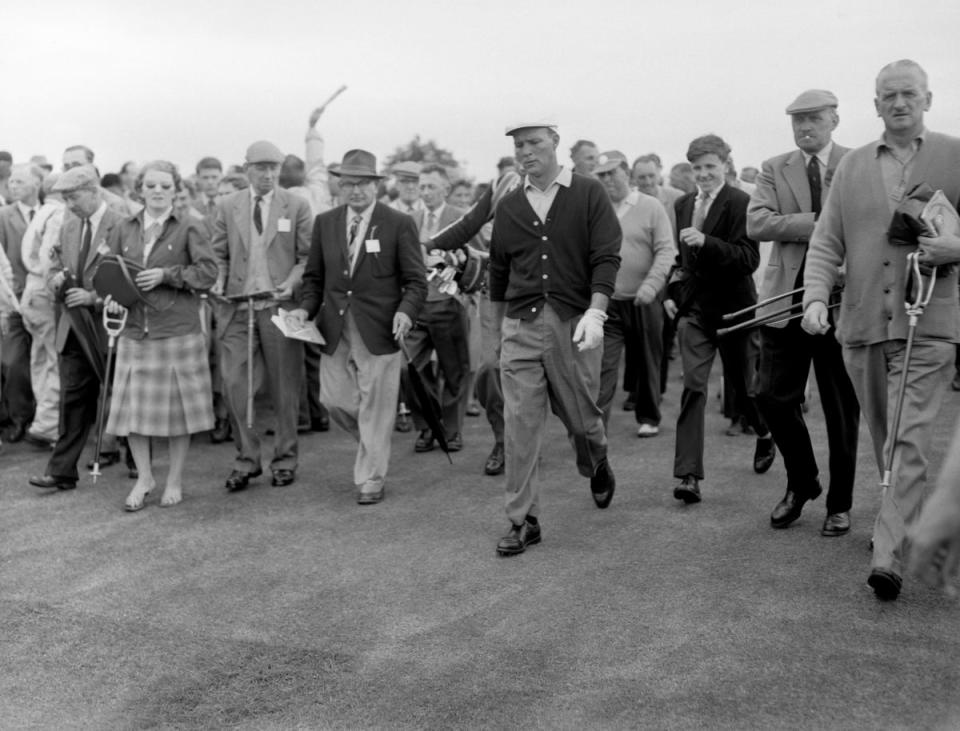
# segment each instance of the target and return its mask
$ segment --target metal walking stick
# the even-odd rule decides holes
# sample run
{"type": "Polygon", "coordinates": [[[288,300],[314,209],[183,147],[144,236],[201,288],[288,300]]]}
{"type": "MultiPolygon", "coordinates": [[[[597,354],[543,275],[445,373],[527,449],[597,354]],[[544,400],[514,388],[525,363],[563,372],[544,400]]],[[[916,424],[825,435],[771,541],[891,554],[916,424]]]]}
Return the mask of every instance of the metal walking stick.
{"type": "Polygon", "coordinates": [[[912,284],[914,297],[912,301],[905,299],[905,308],[908,319],[908,329],[902,369],[889,439],[889,448],[887,453],[881,485],[884,495],[890,486],[895,453],[899,436],[900,424],[907,383],[908,371],[917,324],[932,296],[936,279],[936,267],[932,270],[925,284],[919,261],[919,252],[911,252],[907,257],[907,298],[912,284]]]}
{"type": "Polygon", "coordinates": [[[96,449],[91,474],[94,484],[101,474],[99,465],[103,436],[106,424],[106,408],[108,393],[111,385],[113,360],[112,356],[118,337],[124,328],[127,320],[128,311],[125,307],[120,314],[112,314],[105,307],[102,314],[103,325],[108,336],[107,355],[104,380],[101,385],[100,408],[100,422],[97,434],[96,449]]]}
{"type": "Polygon", "coordinates": [[[250,294],[230,296],[227,300],[233,302],[247,301],[247,382],[248,392],[247,396],[246,423],[247,428],[252,428],[254,423],[254,373],[253,356],[254,352],[253,341],[253,336],[255,325],[255,315],[254,302],[259,300],[272,299],[274,293],[270,290],[250,294]]]}

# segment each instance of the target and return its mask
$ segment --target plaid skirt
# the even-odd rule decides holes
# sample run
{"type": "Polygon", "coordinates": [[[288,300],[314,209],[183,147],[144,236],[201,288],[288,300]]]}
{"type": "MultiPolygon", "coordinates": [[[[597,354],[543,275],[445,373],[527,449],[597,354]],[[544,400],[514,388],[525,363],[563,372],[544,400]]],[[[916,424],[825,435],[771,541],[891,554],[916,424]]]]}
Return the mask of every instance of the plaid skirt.
{"type": "Polygon", "coordinates": [[[161,339],[136,339],[120,337],[118,341],[116,364],[109,415],[105,432],[119,436],[133,434],[164,437],[185,435],[208,430],[214,427],[210,370],[203,333],[197,333],[161,339]]]}

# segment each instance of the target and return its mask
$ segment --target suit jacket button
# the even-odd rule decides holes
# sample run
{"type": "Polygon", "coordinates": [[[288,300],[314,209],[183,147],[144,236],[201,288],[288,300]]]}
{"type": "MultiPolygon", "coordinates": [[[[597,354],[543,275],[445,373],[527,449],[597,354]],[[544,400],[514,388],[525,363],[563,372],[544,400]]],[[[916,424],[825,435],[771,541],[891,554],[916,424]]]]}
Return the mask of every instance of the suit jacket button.
{"type": "Polygon", "coordinates": [[[343,311],[342,309],[338,311],[338,313],[341,317],[344,313],[344,309],[343,311]]]}
{"type": "Polygon", "coordinates": [[[352,296],[352,290],[348,290],[346,293],[347,297],[352,296]]]}
{"type": "Polygon", "coordinates": [[[349,276],[349,272],[348,270],[344,270],[343,273],[344,276],[349,276]]]}

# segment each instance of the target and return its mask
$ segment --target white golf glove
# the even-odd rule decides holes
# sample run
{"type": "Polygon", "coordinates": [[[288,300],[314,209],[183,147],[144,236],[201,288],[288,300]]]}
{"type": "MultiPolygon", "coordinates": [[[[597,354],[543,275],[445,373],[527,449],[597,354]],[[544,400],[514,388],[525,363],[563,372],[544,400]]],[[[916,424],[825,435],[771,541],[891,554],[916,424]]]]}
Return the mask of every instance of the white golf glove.
{"type": "Polygon", "coordinates": [[[584,313],[576,327],[573,337],[573,342],[576,343],[579,351],[595,349],[603,343],[604,325],[608,315],[601,309],[591,308],[584,313]]]}

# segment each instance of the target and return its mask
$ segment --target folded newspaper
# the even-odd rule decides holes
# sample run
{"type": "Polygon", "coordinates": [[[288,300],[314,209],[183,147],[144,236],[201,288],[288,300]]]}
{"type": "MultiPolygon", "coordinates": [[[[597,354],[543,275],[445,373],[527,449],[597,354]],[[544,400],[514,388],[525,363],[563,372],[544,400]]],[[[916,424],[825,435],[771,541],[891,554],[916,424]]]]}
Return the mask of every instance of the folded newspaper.
{"type": "Polygon", "coordinates": [[[934,236],[941,235],[960,235],[960,217],[950,202],[941,190],[937,190],[924,207],[920,216],[934,236]]]}
{"type": "Polygon", "coordinates": [[[281,332],[286,337],[316,344],[323,345],[326,342],[313,321],[308,321],[301,327],[299,321],[291,317],[289,312],[282,309],[280,309],[277,314],[271,317],[271,320],[281,332]]]}

